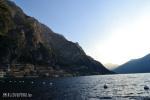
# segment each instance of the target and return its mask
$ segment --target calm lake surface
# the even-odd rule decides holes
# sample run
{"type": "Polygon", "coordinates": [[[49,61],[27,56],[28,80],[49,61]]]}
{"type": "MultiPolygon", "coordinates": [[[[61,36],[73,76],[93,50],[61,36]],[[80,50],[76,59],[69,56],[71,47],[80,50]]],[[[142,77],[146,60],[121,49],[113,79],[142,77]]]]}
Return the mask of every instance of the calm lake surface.
{"type": "Polygon", "coordinates": [[[31,97],[20,97],[21,99],[18,100],[150,100],[150,90],[144,90],[144,86],[146,85],[150,87],[150,74],[146,73],[148,74],[125,74],[119,75],[121,74],[115,75],[105,75],[87,76],[70,78],[66,78],[48,79],[35,79],[31,78],[25,79],[0,79],[0,88],[1,98],[4,99],[6,98],[11,100],[15,100],[19,98],[19,97],[4,97],[5,93],[10,96],[14,96],[15,95],[11,93],[28,93],[32,95],[31,97]],[[104,90],[104,84],[107,84],[108,88],[104,90]]]}

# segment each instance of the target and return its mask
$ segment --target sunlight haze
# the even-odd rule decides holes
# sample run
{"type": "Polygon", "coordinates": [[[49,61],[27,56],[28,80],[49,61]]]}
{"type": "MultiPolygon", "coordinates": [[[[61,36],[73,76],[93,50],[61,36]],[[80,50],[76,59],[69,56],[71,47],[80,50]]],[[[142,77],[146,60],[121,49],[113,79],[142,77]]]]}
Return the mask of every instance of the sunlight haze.
{"type": "Polygon", "coordinates": [[[124,63],[130,60],[130,59],[134,59],[139,58],[146,55],[150,53],[150,44],[149,46],[150,40],[150,0],[60,0],[29,0],[31,1],[25,0],[11,0],[16,2],[27,14],[36,18],[41,22],[49,26],[52,30],[65,36],[69,40],[74,42],[78,42],[88,55],[99,61],[104,64],[110,63],[119,65],[124,63]]]}
{"type": "MultiPolygon", "coordinates": [[[[93,46],[96,51],[95,52],[98,50],[100,52],[97,54],[93,53],[94,56],[105,64],[106,63],[110,62],[116,64],[122,64],[131,59],[139,58],[145,55],[150,53],[150,44],[149,46],[150,40],[150,27],[149,29],[150,23],[150,14],[147,10],[147,12],[141,11],[136,15],[134,19],[124,19],[121,24],[119,24],[116,26],[110,31],[111,35],[102,43],[93,46]]],[[[143,10],[145,10],[144,8],[143,10]]],[[[98,41],[97,42],[98,44],[98,41]]]]}

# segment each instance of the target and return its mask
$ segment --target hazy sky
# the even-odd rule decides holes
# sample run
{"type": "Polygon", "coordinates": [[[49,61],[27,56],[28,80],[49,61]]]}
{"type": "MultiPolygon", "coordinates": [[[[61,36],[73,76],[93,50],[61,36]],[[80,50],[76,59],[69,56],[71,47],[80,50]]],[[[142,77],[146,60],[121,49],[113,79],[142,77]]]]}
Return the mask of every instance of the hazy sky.
{"type": "Polygon", "coordinates": [[[62,34],[68,39],[72,41],[77,42],[80,44],[87,54],[98,60],[104,64],[109,63],[117,64],[121,64],[131,59],[138,58],[150,53],[150,0],[13,0],[18,5],[29,15],[34,17],[51,28],[54,32],[62,34]]]}

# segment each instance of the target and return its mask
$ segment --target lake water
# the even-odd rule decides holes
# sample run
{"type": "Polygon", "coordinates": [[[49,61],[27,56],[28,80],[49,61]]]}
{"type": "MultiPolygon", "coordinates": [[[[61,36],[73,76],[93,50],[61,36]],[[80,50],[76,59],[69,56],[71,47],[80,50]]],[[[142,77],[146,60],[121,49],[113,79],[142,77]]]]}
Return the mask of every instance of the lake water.
{"type": "Polygon", "coordinates": [[[27,100],[150,100],[150,90],[144,90],[144,86],[146,85],[150,87],[150,74],[146,73],[148,74],[125,74],[119,75],[121,74],[115,75],[105,75],[87,76],[70,78],[66,78],[48,79],[31,79],[33,78],[25,79],[0,79],[0,86],[1,98],[8,98],[12,100],[16,100],[17,97],[4,97],[4,93],[9,93],[9,95],[12,95],[12,93],[28,93],[32,95],[31,97],[22,97],[22,99],[27,100]],[[108,88],[104,90],[104,84],[107,84],[108,88]]]}

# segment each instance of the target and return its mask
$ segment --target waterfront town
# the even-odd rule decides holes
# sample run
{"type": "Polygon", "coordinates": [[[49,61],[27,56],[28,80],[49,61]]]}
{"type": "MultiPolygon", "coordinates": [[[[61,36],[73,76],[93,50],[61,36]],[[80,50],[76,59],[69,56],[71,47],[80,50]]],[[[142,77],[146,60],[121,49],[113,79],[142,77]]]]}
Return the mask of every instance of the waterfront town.
{"type": "Polygon", "coordinates": [[[53,69],[53,67],[42,66],[36,65],[36,66],[32,64],[12,64],[10,67],[9,63],[7,66],[0,66],[0,78],[7,77],[19,77],[17,78],[26,77],[58,77],[63,76],[65,72],[64,71],[59,69],[60,70],[53,69]]]}

